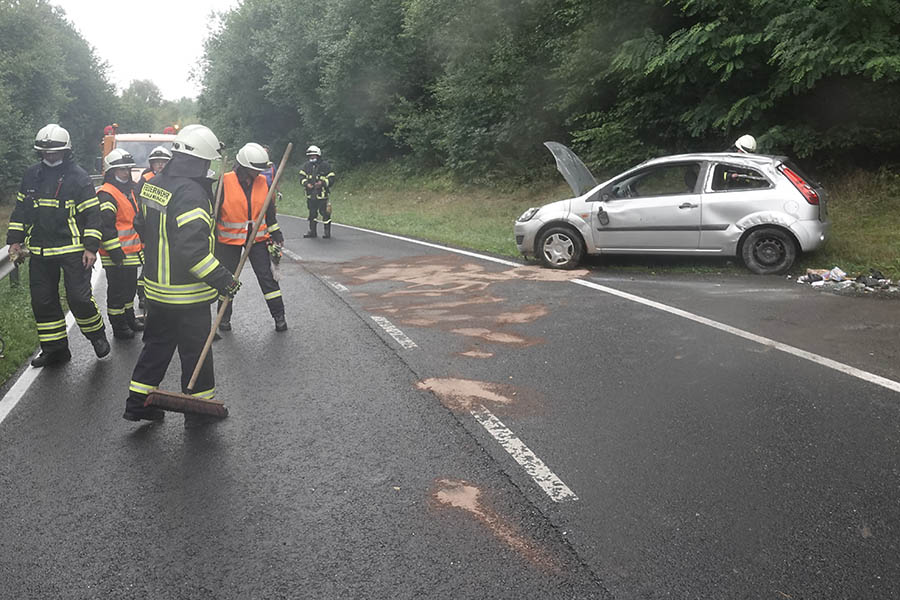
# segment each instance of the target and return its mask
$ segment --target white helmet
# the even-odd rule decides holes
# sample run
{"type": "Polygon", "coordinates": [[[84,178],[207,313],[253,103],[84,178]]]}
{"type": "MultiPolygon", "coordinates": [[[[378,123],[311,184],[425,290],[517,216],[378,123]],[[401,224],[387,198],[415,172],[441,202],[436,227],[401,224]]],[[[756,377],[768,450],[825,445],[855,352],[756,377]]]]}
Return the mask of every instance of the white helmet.
{"type": "Polygon", "coordinates": [[[104,157],[103,164],[103,170],[105,174],[110,169],[122,167],[131,168],[135,166],[135,162],[133,156],[125,150],[121,148],[114,148],[104,157]]]}
{"type": "Polygon", "coordinates": [[[171,151],[164,146],[157,146],[152,150],[148,156],[148,161],[161,160],[167,161],[171,159],[172,155],[171,151]]]}
{"type": "Polygon", "coordinates": [[[192,156],[206,160],[212,160],[220,158],[219,151],[224,147],[212,131],[207,127],[198,124],[194,124],[183,127],[176,136],[173,142],[172,151],[192,156]]]}
{"type": "Polygon", "coordinates": [[[309,156],[313,155],[320,156],[321,156],[321,151],[319,147],[315,145],[310,145],[306,151],[306,155],[309,156]]]}
{"type": "Polygon", "coordinates": [[[269,160],[268,154],[262,146],[256,143],[246,143],[238,152],[236,158],[237,162],[244,167],[258,171],[262,171],[268,168],[269,160]]]}
{"type": "Polygon", "coordinates": [[[35,138],[34,145],[34,149],[40,151],[50,151],[71,150],[71,145],[70,136],[67,130],[57,124],[49,124],[40,129],[35,138]]]}
{"type": "Polygon", "coordinates": [[[757,143],[755,139],[752,135],[746,134],[740,137],[736,140],[734,144],[737,149],[741,152],[746,153],[751,153],[755,152],[757,147],[757,143]]]}

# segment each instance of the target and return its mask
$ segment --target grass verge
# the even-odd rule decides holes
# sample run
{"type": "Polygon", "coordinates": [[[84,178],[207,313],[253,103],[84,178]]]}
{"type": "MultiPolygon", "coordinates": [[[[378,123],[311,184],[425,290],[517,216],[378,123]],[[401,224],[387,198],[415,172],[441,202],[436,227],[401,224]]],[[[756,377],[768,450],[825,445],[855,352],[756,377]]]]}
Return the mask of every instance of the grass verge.
{"type": "Polygon", "coordinates": [[[38,337],[31,308],[27,268],[20,268],[20,284],[16,287],[11,287],[9,279],[0,280],[0,305],[2,309],[0,313],[0,335],[5,343],[4,357],[0,361],[0,387],[6,382],[35,350],[38,344],[38,337]]]}

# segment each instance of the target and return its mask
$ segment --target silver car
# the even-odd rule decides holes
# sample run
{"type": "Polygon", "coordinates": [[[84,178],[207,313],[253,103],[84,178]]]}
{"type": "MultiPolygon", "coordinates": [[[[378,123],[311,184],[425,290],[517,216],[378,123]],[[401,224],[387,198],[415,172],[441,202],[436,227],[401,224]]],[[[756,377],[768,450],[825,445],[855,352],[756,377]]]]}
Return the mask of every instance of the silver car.
{"type": "Polygon", "coordinates": [[[573,269],[585,254],[643,254],[740,256],[751,271],[761,274],[783,273],[791,267],[799,251],[812,251],[822,245],[829,229],[824,191],[784,157],[737,153],[704,153],[669,156],[648,160],[598,185],[581,160],[569,148],[554,142],[546,143],[576,197],[528,209],[517,220],[514,227],[517,248],[523,255],[540,259],[548,268],[573,269]]]}

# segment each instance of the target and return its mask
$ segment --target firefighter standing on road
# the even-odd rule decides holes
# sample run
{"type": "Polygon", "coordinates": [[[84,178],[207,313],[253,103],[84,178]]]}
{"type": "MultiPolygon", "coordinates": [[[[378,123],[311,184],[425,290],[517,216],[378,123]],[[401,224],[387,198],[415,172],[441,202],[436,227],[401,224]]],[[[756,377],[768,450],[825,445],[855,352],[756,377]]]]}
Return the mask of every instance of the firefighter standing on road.
{"type": "MultiPolygon", "coordinates": [[[[269,164],[269,157],[263,147],[255,143],[248,143],[240,149],[236,157],[237,163],[234,170],[223,175],[223,201],[216,223],[216,257],[232,272],[236,270],[244,247],[249,243],[249,237],[261,210],[269,189],[263,172],[269,164]]],[[[277,221],[275,202],[270,202],[249,254],[250,261],[271,314],[275,322],[275,330],[281,332],[287,330],[282,292],[273,275],[268,246],[274,244],[279,247],[283,245],[284,238],[277,221]]],[[[233,304],[229,303],[218,328],[223,331],[231,331],[230,319],[233,304]]]]}
{"type": "Polygon", "coordinates": [[[136,321],[133,302],[137,289],[138,269],[143,262],[142,245],[135,223],[138,206],[134,195],[131,168],[135,166],[134,158],[126,151],[118,148],[112,150],[104,159],[104,182],[97,194],[101,210],[102,233],[101,260],[107,275],[107,313],[114,337],[118,339],[133,339],[136,331],[143,331],[143,325],[136,321]]]}
{"type": "MultiPolygon", "coordinates": [[[[140,192],[145,182],[149,180],[161,171],[172,157],[171,151],[164,146],[156,146],[150,153],[148,157],[149,167],[142,172],[134,193],[140,207],[140,192]]],[[[137,284],[137,292],[139,299],[139,306],[141,309],[145,308],[145,298],[143,278],[142,274],[138,277],[137,284]]]]}
{"type": "Polygon", "coordinates": [[[62,271],[68,304],[82,332],[91,342],[97,357],[102,358],[110,353],[103,320],[92,295],[90,275],[101,240],[99,202],[89,175],[73,161],[69,132],[57,124],[49,124],[38,132],[33,146],[43,160],[26,170],[17,195],[17,201],[11,217],[7,237],[11,255],[22,253],[24,243],[31,255],[29,266],[31,301],[42,352],[31,361],[32,366],[40,367],[67,362],[71,358],[67,336],[67,328],[59,296],[59,278],[62,271]]]}
{"type": "Polygon", "coordinates": [[[300,171],[301,183],[307,193],[307,202],[309,213],[309,231],[302,237],[307,238],[317,238],[317,213],[321,216],[324,227],[323,238],[331,238],[331,205],[329,199],[329,191],[335,181],[335,175],[329,163],[321,158],[321,151],[318,146],[310,145],[306,153],[308,158],[300,171]]]}
{"type": "MultiPolygon", "coordinates": [[[[187,393],[187,387],[211,327],[210,305],[220,294],[232,298],[241,285],[213,255],[212,180],[207,177],[211,160],[219,158],[220,143],[212,131],[201,124],[183,127],[173,142],[173,157],[162,171],[143,186],[141,192],[145,253],[144,276],[148,310],[143,338],[143,348],[133,372],[123,417],[128,420],[159,420],[165,417],[162,410],[144,405],[147,395],[161,383],[176,348],[180,354],[182,391],[187,393]]],[[[193,395],[209,399],[216,395],[211,349],[200,371],[193,395]]],[[[204,421],[203,416],[185,415],[185,426],[204,421]]]]}

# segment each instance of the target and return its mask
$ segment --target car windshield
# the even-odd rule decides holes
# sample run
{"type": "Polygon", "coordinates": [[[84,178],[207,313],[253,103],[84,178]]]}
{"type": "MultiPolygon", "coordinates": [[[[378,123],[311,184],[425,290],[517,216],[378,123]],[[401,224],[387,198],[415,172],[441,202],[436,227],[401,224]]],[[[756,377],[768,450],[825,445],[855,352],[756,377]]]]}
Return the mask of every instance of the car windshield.
{"type": "Polygon", "coordinates": [[[162,146],[171,149],[172,142],[162,142],[158,140],[152,141],[118,141],[115,147],[123,149],[130,153],[133,157],[137,166],[142,167],[149,167],[148,157],[152,150],[158,146],[162,146]]]}

